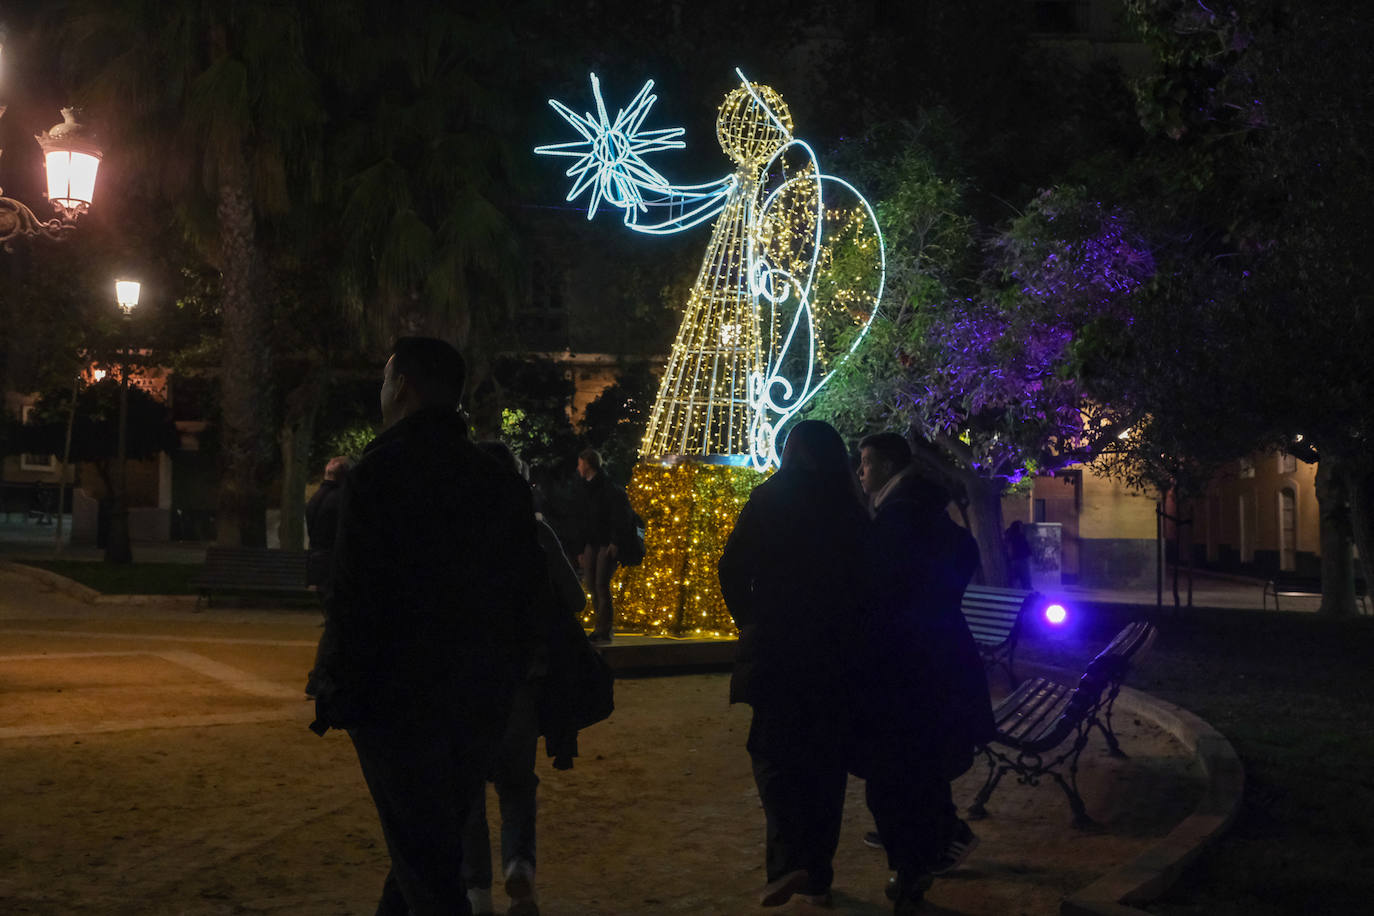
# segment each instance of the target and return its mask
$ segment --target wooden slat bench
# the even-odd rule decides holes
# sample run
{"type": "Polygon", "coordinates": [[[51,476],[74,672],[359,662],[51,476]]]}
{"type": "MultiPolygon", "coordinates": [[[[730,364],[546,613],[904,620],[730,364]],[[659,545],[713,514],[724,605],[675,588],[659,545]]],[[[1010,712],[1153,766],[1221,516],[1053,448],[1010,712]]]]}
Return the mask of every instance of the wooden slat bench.
{"type": "MultiPolygon", "coordinates": [[[[1276,612],[1280,609],[1279,597],[1322,597],[1322,581],[1320,576],[1301,576],[1291,573],[1281,572],[1265,582],[1262,592],[1262,609],[1267,609],[1267,601],[1270,596],[1274,598],[1276,612]]],[[[1369,613],[1367,602],[1368,589],[1366,580],[1356,578],[1355,583],[1355,596],[1361,613],[1369,613]]]]}
{"type": "Polygon", "coordinates": [[[1040,598],[1038,593],[1028,590],[969,585],[965,590],[961,604],[961,610],[982,656],[985,666],[990,668],[1003,667],[1013,688],[1018,684],[1014,671],[1014,655],[1021,628],[1022,617],[1040,598]]]}
{"type": "Polygon", "coordinates": [[[1004,775],[1015,772],[1018,782],[1035,787],[1046,775],[1056,781],[1067,796],[1076,828],[1091,825],[1077,786],[1078,761],[1094,727],[1102,731],[1117,754],[1121,751],[1110,729],[1110,710],[1133,659],[1138,658],[1154,640],[1155,626],[1142,621],[1129,624],[1091,661],[1075,686],[1040,677],[1026,680],[993,709],[997,736],[981,749],[988,764],[988,777],[968,810],[969,818],[978,819],[987,816],[986,804],[1004,775]]]}
{"type": "Polygon", "coordinates": [[[314,594],[307,584],[307,566],[308,556],[307,552],[267,548],[233,547],[207,547],[205,564],[200,574],[193,582],[200,596],[208,602],[214,593],[229,594],[262,593],[301,595],[314,594]]]}

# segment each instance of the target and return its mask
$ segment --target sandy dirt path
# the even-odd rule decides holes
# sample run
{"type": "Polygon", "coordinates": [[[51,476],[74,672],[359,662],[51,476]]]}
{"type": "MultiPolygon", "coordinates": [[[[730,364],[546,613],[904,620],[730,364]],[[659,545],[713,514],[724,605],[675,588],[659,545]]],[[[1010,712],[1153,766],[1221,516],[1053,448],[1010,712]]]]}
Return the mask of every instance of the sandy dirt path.
{"type": "MultiPolygon", "coordinates": [[[[0,912],[10,914],[371,914],[388,863],[384,843],[348,738],[334,731],[319,739],[306,729],[311,710],[299,693],[312,657],[319,618],[303,613],[93,608],[51,593],[27,579],[0,571],[0,912]]],[[[571,772],[557,772],[541,759],[539,888],[545,916],[584,914],[761,914],[754,897],[763,880],[763,819],[743,746],[750,711],[727,705],[725,674],[694,674],[621,680],[614,717],[582,734],[582,756],[571,772]]],[[[1181,748],[1160,729],[1126,718],[1120,729],[1130,760],[1110,759],[1097,739],[1084,754],[1084,800],[1102,828],[1086,833],[1069,829],[1069,810],[1057,786],[1003,785],[990,803],[991,817],[974,826],[984,842],[964,868],[938,883],[928,896],[930,913],[1050,916],[1064,897],[1140,852],[1190,812],[1201,793],[1200,778],[1181,748]]],[[[835,913],[890,913],[881,891],[888,876],[882,854],[860,843],[870,825],[859,780],[852,780],[837,866],[835,913]]],[[[956,784],[956,799],[966,805],[981,779],[977,771],[956,784]]],[[[774,913],[822,912],[796,901],[774,913]]]]}

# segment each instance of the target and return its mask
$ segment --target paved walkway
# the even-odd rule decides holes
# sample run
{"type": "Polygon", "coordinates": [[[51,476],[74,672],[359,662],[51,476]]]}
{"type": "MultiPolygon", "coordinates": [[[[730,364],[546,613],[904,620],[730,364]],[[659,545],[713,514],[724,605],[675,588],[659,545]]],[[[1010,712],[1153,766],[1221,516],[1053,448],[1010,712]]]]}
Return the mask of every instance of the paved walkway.
{"type": "MultiPolygon", "coordinates": [[[[386,868],[385,849],[348,740],[335,732],[318,740],[305,729],[311,712],[300,691],[318,633],[319,615],[313,612],[233,609],[197,613],[182,606],[92,606],[0,569],[0,823],[0,912],[25,914],[116,913],[370,913],[386,868]]],[[[614,717],[584,733],[577,769],[561,774],[541,759],[540,885],[547,914],[753,914],[762,872],[763,822],[743,745],[749,710],[727,705],[724,673],[621,680],[614,717]]],[[[1109,758],[1097,741],[1084,754],[1081,781],[1086,804],[1101,826],[1088,834],[1070,829],[1067,803],[1056,786],[1001,785],[989,806],[993,816],[975,826],[984,843],[962,870],[939,882],[929,896],[929,913],[1049,915],[1068,897],[1157,845],[1203,798],[1203,776],[1188,750],[1143,715],[1122,716],[1128,760],[1109,758]]],[[[881,895],[887,872],[881,855],[859,842],[871,823],[863,805],[861,781],[852,780],[837,867],[836,912],[874,916],[891,911],[881,895]]],[[[980,782],[977,770],[956,785],[956,798],[966,805],[980,782]]],[[[782,913],[812,912],[796,901],[782,913]]]]}

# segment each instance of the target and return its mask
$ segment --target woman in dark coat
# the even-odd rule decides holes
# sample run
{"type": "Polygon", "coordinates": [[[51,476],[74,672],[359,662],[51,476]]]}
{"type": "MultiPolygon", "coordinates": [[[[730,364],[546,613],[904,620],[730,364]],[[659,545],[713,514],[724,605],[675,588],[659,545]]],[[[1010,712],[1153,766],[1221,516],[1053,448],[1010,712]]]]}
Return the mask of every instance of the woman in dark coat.
{"type": "Polygon", "coordinates": [[[803,421],[790,432],[779,471],[753,491],[734,528],[718,567],[724,599],[741,633],[729,699],[754,707],[747,745],[766,818],[766,862],[768,883],[760,896],[763,906],[778,906],[800,893],[820,903],[828,898],[840,828],[847,775],[848,721],[847,680],[857,635],[862,553],[867,519],[843,442],[833,427],[819,421],[803,421]]]}

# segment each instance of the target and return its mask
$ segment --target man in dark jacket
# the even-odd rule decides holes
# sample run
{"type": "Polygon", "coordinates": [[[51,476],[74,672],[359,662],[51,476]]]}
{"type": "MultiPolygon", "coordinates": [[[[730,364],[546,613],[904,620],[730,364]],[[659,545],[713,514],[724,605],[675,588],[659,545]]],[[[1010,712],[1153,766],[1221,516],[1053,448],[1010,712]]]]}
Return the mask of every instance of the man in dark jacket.
{"type": "Polygon", "coordinates": [[[974,748],[992,733],[991,705],[983,665],[960,608],[963,592],[979,563],[976,541],[947,515],[948,492],[918,475],[907,441],[898,434],[880,434],[861,441],[861,483],[871,499],[873,513],[869,619],[862,658],[861,706],[864,723],[858,767],[867,781],[867,800],[896,878],[890,890],[900,914],[914,910],[934,875],[948,870],[971,851],[977,840],[957,815],[948,782],[972,766],[974,748]]]}
{"type": "Polygon", "coordinates": [[[369,446],[344,485],[323,634],[306,692],[317,699],[314,729],[347,728],[377,809],[392,861],[377,913],[469,914],[462,879],[460,830],[488,772],[508,716],[514,688],[528,671],[533,607],[551,599],[536,537],[532,504],[526,484],[472,444],[457,409],[466,373],[460,354],[445,342],[429,338],[401,338],[385,368],[381,396],[384,431],[369,446]]]}

